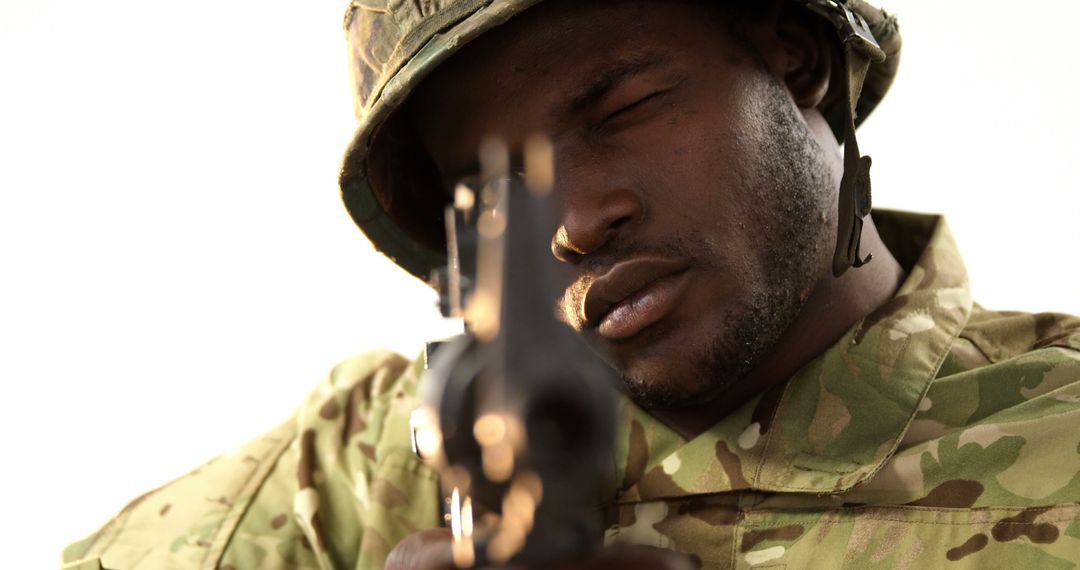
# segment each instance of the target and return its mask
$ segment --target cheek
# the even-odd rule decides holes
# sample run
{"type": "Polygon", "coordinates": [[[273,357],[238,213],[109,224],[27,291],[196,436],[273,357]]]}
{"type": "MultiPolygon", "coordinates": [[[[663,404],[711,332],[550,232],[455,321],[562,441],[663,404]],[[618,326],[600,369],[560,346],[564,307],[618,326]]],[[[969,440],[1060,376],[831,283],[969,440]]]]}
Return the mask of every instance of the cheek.
{"type": "Polygon", "coordinates": [[[626,147],[638,150],[626,154],[623,163],[645,198],[648,219],[643,236],[653,241],[688,240],[699,265],[707,268],[701,287],[687,307],[690,312],[708,312],[718,307],[749,303],[764,285],[760,254],[763,233],[771,230],[757,222],[769,207],[760,194],[759,181],[761,138],[755,129],[756,121],[741,121],[717,112],[680,111],[634,132],[626,147]]]}
{"type": "Polygon", "coordinates": [[[702,112],[673,110],[671,114],[625,135],[619,150],[620,158],[615,170],[628,178],[644,197],[651,216],[690,226],[681,228],[711,234],[717,231],[725,232],[744,224],[746,210],[753,207],[753,189],[748,187],[752,179],[748,154],[756,149],[750,135],[735,122],[702,112]]]}

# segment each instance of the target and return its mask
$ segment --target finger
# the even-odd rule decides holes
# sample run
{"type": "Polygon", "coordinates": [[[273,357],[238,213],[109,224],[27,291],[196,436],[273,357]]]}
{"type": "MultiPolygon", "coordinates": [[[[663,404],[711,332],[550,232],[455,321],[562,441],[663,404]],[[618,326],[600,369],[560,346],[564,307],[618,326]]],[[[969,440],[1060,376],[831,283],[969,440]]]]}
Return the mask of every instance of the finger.
{"type": "Polygon", "coordinates": [[[455,569],[452,558],[451,542],[453,537],[449,528],[437,528],[417,532],[411,535],[395,546],[388,556],[384,568],[388,570],[451,570],[455,569]]]}

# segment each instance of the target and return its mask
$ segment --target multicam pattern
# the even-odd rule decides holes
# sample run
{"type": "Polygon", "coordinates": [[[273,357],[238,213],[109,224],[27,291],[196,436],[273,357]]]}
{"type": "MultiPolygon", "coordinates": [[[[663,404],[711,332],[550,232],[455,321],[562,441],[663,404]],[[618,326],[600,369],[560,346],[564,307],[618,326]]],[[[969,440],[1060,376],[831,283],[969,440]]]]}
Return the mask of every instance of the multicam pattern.
{"type": "MultiPolygon", "coordinates": [[[[865,319],[785,385],[761,395],[699,437],[687,441],[629,402],[624,401],[607,540],[660,546],[692,554],[706,568],[846,567],[855,568],[1074,568],[1080,561],[1080,321],[1069,316],[992,312],[971,303],[966,274],[949,231],[939,218],[894,213],[874,215],[892,250],[913,270],[897,296],[865,319]]],[[[415,529],[437,525],[441,515],[435,476],[410,454],[407,423],[422,366],[388,354],[373,354],[340,365],[290,422],[244,448],[137,500],[102,530],[64,552],[77,568],[379,568],[392,545],[415,529]]]]}
{"type": "Polygon", "coordinates": [[[391,547],[416,530],[438,526],[441,521],[440,497],[436,475],[412,454],[408,419],[417,404],[416,387],[423,366],[391,353],[370,353],[339,364],[290,420],[264,436],[135,501],[95,534],[66,548],[62,558],[78,570],[111,569],[219,569],[223,570],[380,568],[391,547]]]}
{"type": "Polygon", "coordinates": [[[648,544],[693,553],[707,568],[790,567],[914,568],[963,567],[1043,568],[1072,567],[1080,560],[1080,329],[1079,319],[1061,315],[1033,315],[991,312],[971,304],[965,270],[946,227],[915,216],[891,214],[879,226],[928,244],[896,297],[863,320],[826,353],[802,369],[790,382],[762,395],[702,435],[688,442],[642,411],[625,405],[629,430],[623,444],[622,484],[611,512],[608,540],[648,544]]]}

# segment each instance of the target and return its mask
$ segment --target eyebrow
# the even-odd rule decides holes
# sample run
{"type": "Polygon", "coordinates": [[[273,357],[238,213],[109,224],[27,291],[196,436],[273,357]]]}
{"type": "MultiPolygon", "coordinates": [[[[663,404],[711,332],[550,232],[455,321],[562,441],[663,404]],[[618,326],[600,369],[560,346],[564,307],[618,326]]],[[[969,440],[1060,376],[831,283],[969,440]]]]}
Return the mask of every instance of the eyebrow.
{"type": "MultiPolygon", "coordinates": [[[[670,59],[666,54],[656,51],[642,53],[621,61],[597,73],[591,74],[591,80],[585,83],[569,100],[566,110],[569,115],[579,114],[600,102],[619,86],[633,77],[666,64],[670,59]]],[[[447,180],[449,192],[452,185],[469,175],[479,173],[480,169],[479,161],[475,159],[459,167],[454,169],[451,179],[447,180]]]]}
{"type": "Polygon", "coordinates": [[[594,76],[591,80],[572,97],[567,108],[571,114],[576,114],[586,110],[601,101],[620,85],[637,75],[656,68],[668,61],[666,55],[659,52],[649,52],[619,63],[602,71],[594,76]]]}

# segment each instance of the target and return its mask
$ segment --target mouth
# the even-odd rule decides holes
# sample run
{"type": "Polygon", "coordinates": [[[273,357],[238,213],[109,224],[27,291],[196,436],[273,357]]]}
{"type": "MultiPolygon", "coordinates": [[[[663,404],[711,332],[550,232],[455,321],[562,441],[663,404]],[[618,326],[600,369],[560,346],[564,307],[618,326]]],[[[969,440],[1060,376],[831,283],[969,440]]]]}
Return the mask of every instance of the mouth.
{"type": "Polygon", "coordinates": [[[651,325],[663,319],[674,309],[687,281],[688,265],[682,261],[652,258],[638,258],[618,263],[590,285],[583,304],[584,318],[587,326],[594,329],[600,337],[611,341],[624,340],[635,336],[651,325]]]}

